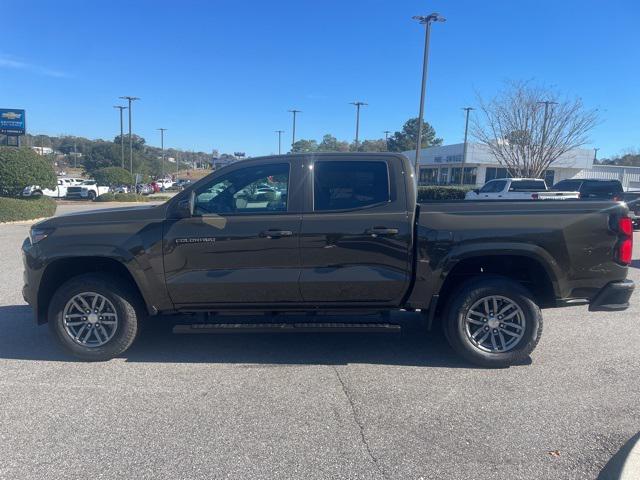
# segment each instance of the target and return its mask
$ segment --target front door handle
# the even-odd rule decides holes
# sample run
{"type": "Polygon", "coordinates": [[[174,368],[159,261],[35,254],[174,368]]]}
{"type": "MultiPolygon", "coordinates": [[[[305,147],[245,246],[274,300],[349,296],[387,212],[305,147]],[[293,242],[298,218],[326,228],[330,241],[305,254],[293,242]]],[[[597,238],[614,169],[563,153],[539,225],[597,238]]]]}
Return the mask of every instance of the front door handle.
{"type": "Polygon", "coordinates": [[[275,229],[271,229],[260,232],[260,238],[276,239],[284,237],[289,237],[293,235],[293,231],[275,229]]]}
{"type": "Polygon", "coordinates": [[[399,233],[399,231],[397,228],[377,227],[373,227],[373,228],[366,230],[365,233],[370,235],[374,237],[376,236],[383,235],[395,235],[399,233]]]}

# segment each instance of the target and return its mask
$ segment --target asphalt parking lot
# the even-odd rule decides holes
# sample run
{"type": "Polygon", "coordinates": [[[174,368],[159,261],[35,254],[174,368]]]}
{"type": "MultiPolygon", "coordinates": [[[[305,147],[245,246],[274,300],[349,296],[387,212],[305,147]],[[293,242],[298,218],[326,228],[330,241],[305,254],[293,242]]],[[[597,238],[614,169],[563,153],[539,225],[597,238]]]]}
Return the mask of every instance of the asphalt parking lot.
{"type": "MultiPolygon", "coordinates": [[[[594,478],[617,450],[640,430],[640,293],[634,295],[632,309],[618,313],[589,313],[584,306],[544,311],[544,333],[530,364],[499,370],[476,369],[457,359],[440,334],[427,334],[414,327],[416,314],[397,314],[395,319],[405,327],[402,334],[251,334],[178,336],[163,328],[150,328],[123,357],[108,362],[88,364],[72,360],[55,345],[46,327],[36,327],[21,296],[22,266],[19,251],[29,223],[0,225],[0,375],[0,479],[126,478],[328,478],[469,479],[594,478]]],[[[640,233],[636,233],[631,278],[640,284],[640,233]]],[[[89,208],[86,204],[60,205],[61,212],[89,208]]]]}

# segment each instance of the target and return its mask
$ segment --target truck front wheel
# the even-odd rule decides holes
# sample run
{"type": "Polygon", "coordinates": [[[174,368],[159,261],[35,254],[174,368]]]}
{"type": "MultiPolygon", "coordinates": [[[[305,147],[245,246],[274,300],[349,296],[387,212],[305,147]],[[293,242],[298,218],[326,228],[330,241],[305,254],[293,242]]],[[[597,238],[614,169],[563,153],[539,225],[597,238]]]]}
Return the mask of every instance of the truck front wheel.
{"type": "Polygon", "coordinates": [[[89,191],[88,193],[88,197],[89,201],[94,201],[96,198],[96,193],[92,191],[89,191]]]}
{"type": "Polygon", "coordinates": [[[92,361],[101,361],[110,359],[126,351],[137,337],[139,318],[135,306],[135,298],[117,285],[123,283],[112,276],[97,274],[87,274],[73,278],[62,285],[54,294],[49,305],[48,322],[52,332],[66,350],[83,360],[92,361]]]}
{"type": "Polygon", "coordinates": [[[541,336],[543,323],[541,312],[530,293],[518,283],[503,277],[479,277],[467,281],[451,294],[444,318],[445,335],[453,349],[470,362],[485,367],[501,368],[520,363],[527,358],[535,348],[541,336]]]}

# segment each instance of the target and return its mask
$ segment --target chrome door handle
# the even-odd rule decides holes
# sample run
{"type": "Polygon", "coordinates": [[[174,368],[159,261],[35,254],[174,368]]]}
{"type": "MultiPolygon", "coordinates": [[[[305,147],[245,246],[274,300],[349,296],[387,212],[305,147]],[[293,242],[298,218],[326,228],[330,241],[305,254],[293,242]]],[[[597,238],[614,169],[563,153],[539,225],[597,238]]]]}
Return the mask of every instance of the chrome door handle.
{"type": "Polygon", "coordinates": [[[293,231],[283,230],[274,229],[271,229],[260,232],[260,237],[265,238],[272,239],[276,239],[284,237],[289,237],[293,235],[293,231]]]}
{"type": "Polygon", "coordinates": [[[365,231],[365,233],[371,235],[371,236],[386,235],[395,235],[399,233],[399,229],[395,228],[379,227],[375,227],[365,231]]]}

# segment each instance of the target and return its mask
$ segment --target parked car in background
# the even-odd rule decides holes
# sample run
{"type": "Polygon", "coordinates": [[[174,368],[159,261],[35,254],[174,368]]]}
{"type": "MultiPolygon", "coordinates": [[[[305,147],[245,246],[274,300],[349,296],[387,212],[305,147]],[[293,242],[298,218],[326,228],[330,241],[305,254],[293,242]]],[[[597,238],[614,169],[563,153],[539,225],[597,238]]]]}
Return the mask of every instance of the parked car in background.
{"type": "Polygon", "coordinates": [[[620,180],[581,179],[567,179],[557,183],[552,187],[551,191],[578,191],[580,199],[609,200],[622,201],[624,192],[620,180]]]}
{"type": "Polygon", "coordinates": [[[69,181],[71,185],[80,185],[87,179],[79,178],[66,178],[64,179],[69,181]]]}
{"type": "Polygon", "coordinates": [[[129,187],[125,185],[117,185],[115,186],[111,186],[110,188],[110,192],[115,193],[128,193],[129,191],[129,187]]]}
{"type": "Polygon", "coordinates": [[[158,186],[159,190],[162,191],[166,190],[170,188],[174,185],[174,181],[168,178],[164,178],[166,179],[159,179],[155,180],[155,182],[158,186]]]}
{"type": "Polygon", "coordinates": [[[503,179],[495,179],[488,182],[482,187],[468,192],[465,197],[466,200],[543,200],[552,199],[556,200],[577,199],[579,194],[575,191],[550,191],[547,186],[544,180],[533,178],[505,178],[503,179]]]}
{"type": "Polygon", "coordinates": [[[193,180],[187,179],[179,179],[175,182],[174,187],[175,187],[179,190],[182,190],[188,186],[191,185],[192,181],[193,180]]]}
{"type": "Polygon", "coordinates": [[[631,217],[633,225],[635,229],[640,229],[640,191],[630,191],[623,194],[623,199],[628,206],[630,211],[629,216],[631,217]]]}
{"type": "Polygon", "coordinates": [[[154,191],[150,184],[137,184],[135,188],[136,188],[136,193],[143,195],[148,195],[152,193],[154,193],[154,191]]]}
{"type": "Polygon", "coordinates": [[[109,192],[109,186],[98,186],[96,180],[85,180],[79,185],[71,186],[67,189],[67,193],[66,197],[70,199],[84,199],[93,200],[100,195],[104,194],[109,192]]]}
{"type": "Polygon", "coordinates": [[[58,179],[57,182],[56,188],[52,190],[35,185],[31,185],[24,188],[21,195],[24,197],[41,196],[43,195],[55,198],[62,198],[66,196],[68,187],[70,186],[70,182],[66,179],[58,179]]]}

